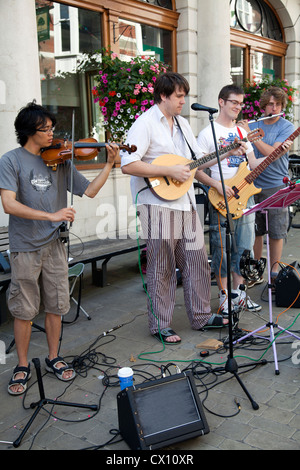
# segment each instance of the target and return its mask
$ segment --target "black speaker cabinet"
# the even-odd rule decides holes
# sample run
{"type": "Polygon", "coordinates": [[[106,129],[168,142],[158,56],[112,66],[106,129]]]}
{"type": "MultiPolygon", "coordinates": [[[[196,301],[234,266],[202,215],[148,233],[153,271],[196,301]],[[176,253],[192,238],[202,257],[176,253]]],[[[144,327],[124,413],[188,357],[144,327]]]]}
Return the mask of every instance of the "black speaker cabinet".
{"type": "Polygon", "coordinates": [[[187,372],[130,387],[118,393],[117,398],[119,426],[120,433],[131,449],[136,450],[149,450],[161,448],[178,442],[209,433],[209,429],[191,372],[187,372]]]}
{"type": "MultiPolygon", "coordinates": [[[[282,269],[279,273],[275,281],[275,300],[276,306],[281,307],[289,307],[293,303],[297,296],[300,290],[300,279],[299,275],[300,271],[300,264],[296,261],[290,264],[295,268],[287,266],[282,269]]],[[[300,308],[300,294],[296,301],[292,306],[292,307],[300,308]]]]}

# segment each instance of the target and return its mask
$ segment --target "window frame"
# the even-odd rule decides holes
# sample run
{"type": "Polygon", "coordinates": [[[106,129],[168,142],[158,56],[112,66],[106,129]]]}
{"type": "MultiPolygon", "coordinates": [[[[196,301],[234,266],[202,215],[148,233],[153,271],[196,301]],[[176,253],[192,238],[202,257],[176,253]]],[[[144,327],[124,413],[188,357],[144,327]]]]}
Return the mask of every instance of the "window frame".
{"type": "MultiPolygon", "coordinates": [[[[114,25],[118,25],[119,19],[124,19],[171,31],[172,65],[172,70],[177,71],[177,51],[176,32],[178,25],[179,14],[176,10],[175,0],[172,0],[173,11],[168,9],[136,0],[128,0],[125,2],[121,0],[54,0],[58,3],[66,4],[71,7],[82,8],[97,12],[102,14],[102,43],[104,47],[108,47],[114,52],[118,53],[118,44],[114,40],[114,34],[115,30],[114,25]]],[[[76,163],[77,170],[86,170],[104,167],[105,163],[92,164],[80,164],[76,163]]],[[[91,128],[92,122],[91,98],[88,102],[88,127],[91,128]]],[[[87,96],[91,96],[89,80],[89,74],[91,71],[85,75],[86,90],[87,96]]],[[[116,167],[121,166],[117,162],[116,167]]]]}
{"type": "Polygon", "coordinates": [[[254,74],[252,57],[254,52],[259,52],[276,56],[281,58],[281,78],[283,78],[285,73],[285,59],[288,46],[285,41],[285,36],[283,26],[277,13],[267,0],[262,0],[272,11],[276,18],[281,29],[282,38],[282,42],[277,40],[271,39],[245,31],[230,27],[230,44],[244,49],[244,82],[247,80],[251,80],[254,74]]]}

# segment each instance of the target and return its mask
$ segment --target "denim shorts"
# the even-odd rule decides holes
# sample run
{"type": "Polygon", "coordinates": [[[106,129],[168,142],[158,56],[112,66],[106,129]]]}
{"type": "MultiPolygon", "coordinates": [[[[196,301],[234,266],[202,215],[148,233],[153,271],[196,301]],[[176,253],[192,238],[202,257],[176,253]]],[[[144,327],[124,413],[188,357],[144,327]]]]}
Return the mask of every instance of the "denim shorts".
{"type": "MultiPolygon", "coordinates": [[[[253,256],[253,246],[255,238],[255,213],[247,215],[244,215],[238,219],[232,220],[233,224],[233,233],[230,239],[231,245],[230,249],[231,263],[231,271],[232,271],[240,275],[240,260],[244,250],[249,250],[253,256]],[[234,240],[236,247],[235,251],[234,240]]],[[[216,276],[223,277],[227,277],[227,265],[226,242],[226,228],[227,222],[225,217],[223,216],[210,204],[210,243],[212,255],[212,261],[211,266],[216,276]]],[[[252,195],[248,201],[247,207],[254,205],[254,199],[252,195]]]]}
{"type": "Polygon", "coordinates": [[[12,252],[10,258],[12,275],[8,298],[8,307],[12,316],[19,319],[32,321],[39,312],[42,303],[45,312],[61,315],[68,313],[70,307],[69,294],[68,267],[66,252],[64,244],[59,239],[36,251],[26,252],[12,252]]]}
{"type": "MultiPolygon", "coordinates": [[[[268,230],[270,238],[275,239],[287,239],[287,234],[289,222],[289,217],[288,208],[270,209],[268,211],[268,230]]],[[[267,233],[266,226],[266,213],[256,212],[256,236],[262,236],[267,233]]],[[[255,195],[255,202],[259,203],[263,201],[272,195],[285,186],[281,186],[276,188],[263,189],[260,193],[255,195]]]]}

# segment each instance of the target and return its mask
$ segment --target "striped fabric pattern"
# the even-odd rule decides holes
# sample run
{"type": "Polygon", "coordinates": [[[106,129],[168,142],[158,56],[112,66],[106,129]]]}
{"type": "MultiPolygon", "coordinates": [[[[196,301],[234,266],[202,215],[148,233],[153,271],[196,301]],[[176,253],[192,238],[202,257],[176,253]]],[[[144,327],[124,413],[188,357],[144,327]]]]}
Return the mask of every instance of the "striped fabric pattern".
{"type": "Polygon", "coordinates": [[[211,315],[210,302],[211,276],[204,239],[203,230],[197,212],[191,207],[190,211],[173,210],[163,207],[151,205],[139,206],[139,213],[144,237],[147,241],[147,288],[150,299],[148,297],[148,314],[150,333],[154,334],[160,329],[169,327],[172,321],[175,304],[177,283],[176,266],[181,272],[186,310],[192,329],[199,329],[206,325],[211,315]]]}

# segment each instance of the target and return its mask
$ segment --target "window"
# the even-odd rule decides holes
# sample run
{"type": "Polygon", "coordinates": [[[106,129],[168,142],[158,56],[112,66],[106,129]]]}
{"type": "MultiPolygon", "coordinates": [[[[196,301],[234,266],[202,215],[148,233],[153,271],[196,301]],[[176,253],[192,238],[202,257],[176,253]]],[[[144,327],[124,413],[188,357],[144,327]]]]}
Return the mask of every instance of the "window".
{"type": "Polygon", "coordinates": [[[230,0],[231,14],[231,27],[268,38],[279,41],[283,41],[280,25],[272,9],[262,0],[230,0]]]}
{"type": "Polygon", "coordinates": [[[172,33],[170,31],[143,24],[136,23],[122,19],[119,19],[119,37],[114,37],[119,46],[119,53],[121,58],[131,57],[135,57],[139,55],[148,55],[155,56],[157,60],[170,64],[172,63],[171,42],[172,33]]]}
{"type": "Polygon", "coordinates": [[[284,70],[284,59],[287,47],[284,42],[283,31],[276,14],[264,0],[230,0],[231,46],[231,74],[233,82],[239,85],[243,85],[246,80],[251,79],[254,75],[258,81],[268,75],[274,78],[281,78],[284,70]]]}
{"type": "MultiPolygon", "coordinates": [[[[89,53],[102,48],[101,28],[101,13],[76,8],[55,2],[50,6],[45,6],[44,0],[36,2],[38,8],[42,7],[49,17],[49,35],[43,35],[39,43],[39,54],[42,100],[42,104],[52,111],[57,117],[57,124],[55,130],[55,138],[62,139],[66,138],[71,139],[72,133],[72,120],[73,110],[75,110],[75,141],[90,136],[94,137],[101,142],[105,142],[105,133],[101,125],[101,119],[98,110],[92,101],[91,91],[93,84],[93,75],[78,72],[78,65],[83,58],[85,53],[89,53]]],[[[85,162],[85,165],[98,164],[105,161],[106,157],[105,149],[102,149],[94,160],[85,162]]],[[[74,162],[79,165],[79,161],[74,162]]]]}
{"type": "MultiPolygon", "coordinates": [[[[105,46],[112,49],[121,56],[134,57],[138,55],[152,55],[163,61],[172,65],[173,70],[176,70],[176,51],[174,46],[179,14],[174,10],[175,0],[135,0],[128,3],[121,0],[106,2],[99,0],[76,0],[64,1],[36,0],[37,27],[42,98],[42,104],[58,116],[55,132],[55,138],[71,138],[73,109],[75,112],[75,141],[87,137],[93,137],[100,142],[105,142],[107,138],[102,124],[103,120],[98,103],[94,103],[92,92],[95,76],[98,72],[98,67],[90,57],[105,46]],[[82,63],[87,65],[81,68],[82,63]]],[[[75,162],[81,170],[87,167],[102,165],[106,159],[106,150],[102,149],[95,161],[75,162]]]]}
{"type": "Polygon", "coordinates": [[[160,7],[172,10],[173,8],[172,4],[172,0],[138,0],[149,4],[157,5],[155,6],[160,6],[160,7]]]}

